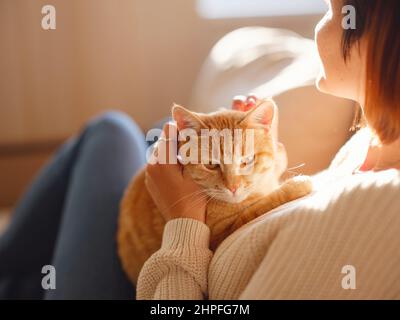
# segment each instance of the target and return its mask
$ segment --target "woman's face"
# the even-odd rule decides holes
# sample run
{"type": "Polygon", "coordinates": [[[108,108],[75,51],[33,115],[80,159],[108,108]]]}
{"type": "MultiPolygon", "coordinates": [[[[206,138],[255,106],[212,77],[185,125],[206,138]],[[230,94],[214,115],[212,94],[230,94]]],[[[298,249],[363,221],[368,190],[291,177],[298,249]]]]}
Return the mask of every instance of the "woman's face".
{"type": "Polygon", "coordinates": [[[317,82],[317,86],[319,90],[333,95],[350,99],[362,103],[364,96],[363,92],[365,75],[365,67],[364,43],[363,38],[360,42],[360,51],[357,45],[352,46],[347,62],[345,63],[342,53],[342,37],[343,33],[342,20],[347,14],[347,12],[343,14],[342,9],[343,5],[342,0],[326,0],[329,7],[328,11],[315,28],[315,38],[321,62],[321,72],[317,82]]]}

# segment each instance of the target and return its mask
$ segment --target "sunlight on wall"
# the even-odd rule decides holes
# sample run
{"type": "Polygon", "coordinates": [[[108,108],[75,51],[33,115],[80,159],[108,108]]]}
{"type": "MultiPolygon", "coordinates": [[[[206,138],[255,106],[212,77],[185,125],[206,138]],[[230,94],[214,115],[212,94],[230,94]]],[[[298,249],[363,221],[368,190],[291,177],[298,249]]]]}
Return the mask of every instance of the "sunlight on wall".
{"type": "Polygon", "coordinates": [[[324,0],[245,0],[197,0],[197,10],[199,15],[204,18],[209,19],[237,18],[250,17],[275,16],[302,15],[307,14],[320,14],[326,11],[328,8],[324,0]]]}
{"type": "Polygon", "coordinates": [[[228,34],[215,45],[210,54],[210,61],[215,69],[221,72],[233,72],[247,66],[247,68],[258,63],[263,70],[268,70],[273,73],[277,72],[271,80],[254,88],[253,92],[259,94],[272,91],[277,92],[282,87],[282,83],[300,84],[305,82],[305,79],[314,79],[315,75],[315,63],[307,63],[295,64],[298,59],[304,60],[302,52],[316,61],[318,56],[310,56],[311,49],[316,52],[313,41],[305,41],[297,35],[288,31],[283,31],[279,29],[269,29],[253,27],[246,27],[233,31],[228,34]],[[297,73],[292,71],[293,66],[296,66],[297,73]]]}

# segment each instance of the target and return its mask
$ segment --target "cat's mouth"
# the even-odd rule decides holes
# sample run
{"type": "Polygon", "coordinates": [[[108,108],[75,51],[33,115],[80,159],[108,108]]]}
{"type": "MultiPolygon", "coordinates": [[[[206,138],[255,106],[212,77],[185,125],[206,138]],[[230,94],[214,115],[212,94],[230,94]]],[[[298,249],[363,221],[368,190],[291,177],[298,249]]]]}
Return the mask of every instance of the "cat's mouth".
{"type": "Polygon", "coordinates": [[[236,203],[240,203],[247,199],[249,195],[246,193],[239,193],[232,194],[231,192],[227,191],[226,193],[222,193],[217,195],[213,194],[209,194],[212,198],[223,202],[235,204],[236,203]]]}

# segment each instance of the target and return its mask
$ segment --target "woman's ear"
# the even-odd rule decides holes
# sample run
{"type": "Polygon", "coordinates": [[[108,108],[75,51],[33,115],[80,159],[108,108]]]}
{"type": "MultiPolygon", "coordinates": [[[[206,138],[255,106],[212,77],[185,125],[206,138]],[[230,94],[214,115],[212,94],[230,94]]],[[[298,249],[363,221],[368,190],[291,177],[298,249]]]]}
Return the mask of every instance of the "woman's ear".
{"type": "Polygon", "coordinates": [[[192,112],[181,106],[174,104],[172,108],[172,118],[176,121],[178,130],[183,130],[188,128],[193,129],[199,132],[201,128],[205,128],[205,126],[199,115],[193,112],[192,112]]]}
{"type": "Polygon", "coordinates": [[[273,122],[276,111],[276,105],[274,101],[270,99],[265,99],[261,100],[257,106],[246,113],[241,123],[247,126],[254,128],[263,128],[270,131],[273,122]]]}

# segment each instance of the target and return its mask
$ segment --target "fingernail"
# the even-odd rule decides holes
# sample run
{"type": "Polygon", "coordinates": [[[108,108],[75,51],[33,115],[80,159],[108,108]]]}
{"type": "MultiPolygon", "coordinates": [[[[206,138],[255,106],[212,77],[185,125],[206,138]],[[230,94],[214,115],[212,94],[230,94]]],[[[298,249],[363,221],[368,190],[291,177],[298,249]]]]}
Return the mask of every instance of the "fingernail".
{"type": "Polygon", "coordinates": [[[242,102],[246,101],[246,96],[242,95],[238,95],[234,97],[233,100],[236,101],[240,101],[242,102]]]}
{"type": "Polygon", "coordinates": [[[254,104],[255,105],[257,101],[254,97],[249,97],[246,101],[247,104],[254,104]]]}
{"type": "Polygon", "coordinates": [[[243,102],[237,101],[235,101],[232,106],[234,110],[243,111],[245,106],[243,102]]]}
{"type": "Polygon", "coordinates": [[[247,95],[247,99],[252,98],[256,100],[258,100],[258,96],[254,93],[250,93],[247,95]]]}

